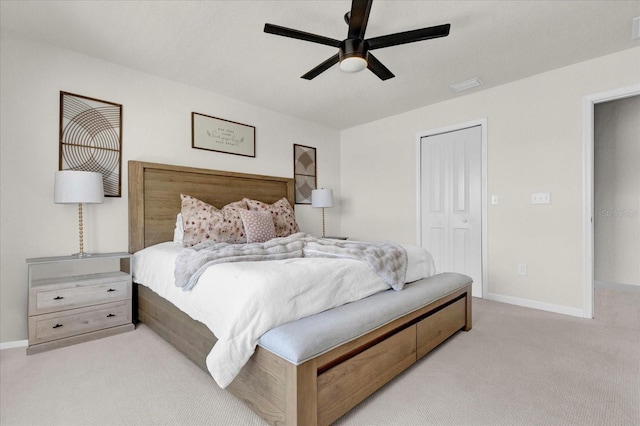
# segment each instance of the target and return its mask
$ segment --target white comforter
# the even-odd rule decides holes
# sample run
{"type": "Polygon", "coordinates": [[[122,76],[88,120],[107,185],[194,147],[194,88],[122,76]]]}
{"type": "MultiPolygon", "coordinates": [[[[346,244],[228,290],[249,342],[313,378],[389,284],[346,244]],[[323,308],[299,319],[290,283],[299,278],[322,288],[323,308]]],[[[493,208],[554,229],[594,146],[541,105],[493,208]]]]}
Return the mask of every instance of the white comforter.
{"type": "MultiPolygon", "coordinates": [[[[207,269],[199,279],[199,284],[189,292],[184,292],[173,284],[173,270],[176,258],[182,247],[175,243],[165,243],[142,250],[134,255],[134,281],[148,286],[161,296],[169,300],[193,318],[206,324],[218,339],[206,360],[208,369],[220,387],[224,388],[231,382],[253,353],[258,340],[266,331],[279,325],[363,298],[388,288],[366,263],[348,259],[301,258],[272,261],[217,264],[207,269]]],[[[407,281],[435,274],[432,260],[423,249],[406,248],[409,259],[407,281]]]]}

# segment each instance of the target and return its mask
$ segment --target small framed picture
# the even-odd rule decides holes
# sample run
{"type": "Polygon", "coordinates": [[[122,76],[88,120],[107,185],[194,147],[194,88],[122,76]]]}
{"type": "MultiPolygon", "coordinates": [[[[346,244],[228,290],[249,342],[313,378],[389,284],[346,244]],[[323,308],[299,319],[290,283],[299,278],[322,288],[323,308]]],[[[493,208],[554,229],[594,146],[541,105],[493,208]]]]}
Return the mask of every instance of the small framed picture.
{"type": "Polygon", "coordinates": [[[192,148],[214,151],[250,157],[255,157],[255,127],[202,114],[192,112],[192,148]]]}

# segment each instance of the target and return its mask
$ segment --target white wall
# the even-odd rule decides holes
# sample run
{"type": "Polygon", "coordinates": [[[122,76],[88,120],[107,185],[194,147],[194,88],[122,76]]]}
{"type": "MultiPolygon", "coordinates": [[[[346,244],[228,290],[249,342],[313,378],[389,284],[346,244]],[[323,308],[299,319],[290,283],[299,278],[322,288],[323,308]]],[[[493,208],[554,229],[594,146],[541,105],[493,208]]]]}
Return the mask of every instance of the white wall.
{"type": "Polygon", "coordinates": [[[585,281],[583,275],[583,100],[583,96],[640,83],[640,48],[635,48],[538,75],[491,89],[481,91],[346,130],[341,133],[341,153],[342,197],[346,200],[341,219],[342,233],[358,239],[386,239],[416,243],[416,177],[415,138],[417,133],[486,117],[488,121],[488,195],[499,194],[500,205],[488,207],[488,291],[493,298],[578,315],[582,313],[585,281]],[[532,192],[552,192],[552,204],[531,206],[529,197],[532,192]],[[518,276],[516,266],[520,262],[528,264],[528,276],[518,276]]]}
{"type": "Polygon", "coordinates": [[[595,124],[594,137],[594,174],[595,178],[594,195],[594,226],[595,230],[594,265],[595,280],[600,282],[640,286],[640,198],[640,95],[628,98],[597,104],[594,109],[595,124]]]}
{"type": "MultiPolygon", "coordinates": [[[[128,227],[127,160],[139,160],[288,177],[293,177],[293,143],[317,147],[319,185],[333,189],[340,198],[339,132],[334,130],[150,75],[61,49],[22,40],[2,39],[0,46],[1,129],[0,134],[0,234],[1,246],[0,285],[0,343],[27,339],[27,258],[70,254],[78,251],[77,207],[73,205],[57,205],[53,203],[53,177],[58,164],[59,92],[64,91],[123,104],[123,153],[122,198],[106,198],[104,205],[85,205],[85,252],[127,251],[128,247],[128,227]],[[192,111],[256,126],[256,157],[252,158],[192,149],[190,119],[192,111]]],[[[297,219],[303,231],[321,234],[321,211],[306,206],[296,206],[297,219]]],[[[327,210],[327,232],[335,234],[339,228],[339,207],[327,210]]]]}

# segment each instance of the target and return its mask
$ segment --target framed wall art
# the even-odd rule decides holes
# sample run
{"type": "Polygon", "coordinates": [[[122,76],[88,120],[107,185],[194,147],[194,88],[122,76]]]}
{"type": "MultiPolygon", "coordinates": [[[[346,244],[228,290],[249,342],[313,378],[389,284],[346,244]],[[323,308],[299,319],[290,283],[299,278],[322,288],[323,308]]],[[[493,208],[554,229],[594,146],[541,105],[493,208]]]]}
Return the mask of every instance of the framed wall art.
{"type": "Polygon", "coordinates": [[[311,194],[313,189],[316,189],[316,148],[294,144],[294,167],[295,189],[295,204],[311,204],[311,194]]]}
{"type": "Polygon", "coordinates": [[[192,148],[221,152],[251,157],[255,157],[255,127],[248,125],[192,112],[192,148]]]}
{"type": "Polygon", "coordinates": [[[104,195],[110,197],[121,197],[122,106],[123,105],[60,91],[59,162],[59,170],[73,170],[97,172],[103,174],[104,195]]]}

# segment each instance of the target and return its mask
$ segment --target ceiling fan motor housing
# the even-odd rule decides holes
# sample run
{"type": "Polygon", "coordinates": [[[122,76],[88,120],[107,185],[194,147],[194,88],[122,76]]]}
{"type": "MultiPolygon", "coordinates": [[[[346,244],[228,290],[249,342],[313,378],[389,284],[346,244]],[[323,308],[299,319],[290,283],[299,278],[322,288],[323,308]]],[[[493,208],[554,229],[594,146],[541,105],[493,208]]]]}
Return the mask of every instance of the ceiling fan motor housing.
{"type": "Polygon", "coordinates": [[[357,57],[362,58],[366,60],[368,51],[368,44],[365,40],[359,39],[345,39],[340,43],[339,52],[339,60],[342,61],[347,58],[353,57],[357,57]]]}

